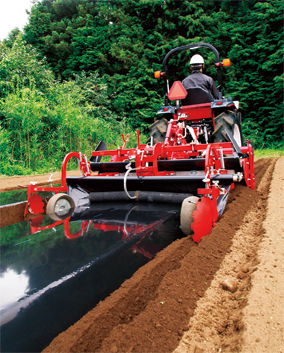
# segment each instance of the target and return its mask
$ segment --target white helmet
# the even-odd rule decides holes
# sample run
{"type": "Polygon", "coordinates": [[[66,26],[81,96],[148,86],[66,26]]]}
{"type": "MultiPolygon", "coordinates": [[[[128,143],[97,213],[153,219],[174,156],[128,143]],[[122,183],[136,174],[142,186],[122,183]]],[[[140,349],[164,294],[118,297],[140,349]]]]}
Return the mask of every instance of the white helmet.
{"type": "Polygon", "coordinates": [[[202,56],[198,54],[195,54],[195,55],[191,57],[190,64],[191,65],[200,65],[204,64],[204,60],[202,56]]]}

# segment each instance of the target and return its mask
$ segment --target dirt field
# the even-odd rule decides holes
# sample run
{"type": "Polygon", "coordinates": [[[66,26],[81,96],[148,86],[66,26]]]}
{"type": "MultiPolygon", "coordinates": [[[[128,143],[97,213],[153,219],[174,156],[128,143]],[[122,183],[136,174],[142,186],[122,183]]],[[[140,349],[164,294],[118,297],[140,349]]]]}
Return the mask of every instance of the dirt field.
{"type": "MultiPolygon", "coordinates": [[[[40,186],[48,185],[51,183],[46,181],[51,180],[53,184],[60,184],[61,180],[61,173],[59,172],[54,172],[56,173],[49,174],[30,176],[17,176],[0,178],[0,193],[3,192],[13,191],[21,189],[26,186],[32,181],[38,182],[37,183],[37,185],[40,186]]],[[[68,171],[66,176],[71,175],[69,176],[76,175],[80,175],[80,171],[68,171]]]]}
{"type": "MultiPolygon", "coordinates": [[[[230,192],[228,204],[224,213],[209,236],[203,238],[199,244],[194,243],[190,237],[177,240],[160,253],[150,262],[140,269],[115,292],[89,312],[78,322],[54,339],[44,352],[188,352],[192,353],[211,352],[284,352],[284,307],[283,303],[284,283],[283,259],[284,251],[284,157],[277,159],[260,159],[255,162],[256,184],[257,190],[253,191],[242,185],[236,185],[236,189],[230,192]]],[[[2,179],[1,188],[6,180],[2,179]]]]}

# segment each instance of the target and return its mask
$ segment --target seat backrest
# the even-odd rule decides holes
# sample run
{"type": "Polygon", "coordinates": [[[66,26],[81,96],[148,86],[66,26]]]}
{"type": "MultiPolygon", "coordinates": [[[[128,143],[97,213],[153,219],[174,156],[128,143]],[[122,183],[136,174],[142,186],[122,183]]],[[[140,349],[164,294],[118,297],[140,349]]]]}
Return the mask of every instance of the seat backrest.
{"type": "Polygon", "coordinates": [[[198,104],[209,103],[214,100],[213,99],[212,95],[207,91],[199,87],[195,87],[191,88],[188,88],[187,91],[188,94],[187,95],[182,101],[182,105],[193,105],[198,104]]]}

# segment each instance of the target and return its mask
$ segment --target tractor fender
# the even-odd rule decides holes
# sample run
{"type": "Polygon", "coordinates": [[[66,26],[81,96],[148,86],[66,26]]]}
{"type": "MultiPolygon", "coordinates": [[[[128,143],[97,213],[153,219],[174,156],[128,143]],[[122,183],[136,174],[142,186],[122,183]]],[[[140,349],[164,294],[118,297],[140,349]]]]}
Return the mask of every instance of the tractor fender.
{"type": "Polygon", "coordinates": [[[158,115],[162,115],[169,114],[174,115],[175,113],[175,107],[169,105],[167,106],[162,106],[158,111],[156,114],[158,115]]]}
{"type": "Polygon", "coordinates": [[[214,109],[225,108],[223,107],[228,108],[234,109],[234,108],[238,110],[239,106],[239,102],[237,101],[233,101],[231,97],[227,97],[229,98],[224,98],[221,100],[214,100],[211,104],[211,108],[214,109]]]}

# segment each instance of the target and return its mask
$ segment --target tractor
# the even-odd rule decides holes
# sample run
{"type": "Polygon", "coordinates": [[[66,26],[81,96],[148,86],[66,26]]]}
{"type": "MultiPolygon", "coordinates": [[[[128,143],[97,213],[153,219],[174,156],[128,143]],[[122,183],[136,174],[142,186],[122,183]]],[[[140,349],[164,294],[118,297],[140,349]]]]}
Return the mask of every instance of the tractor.
{"type": "Polygon", "coordinates": [[[104,142],[100,142],[89,160],[80,152],[71,152],[65,156],[62,165],[62,178],[60,187],[38,187],[32,184],[28,186],[28,200],[25,213],[41,213],[44,209],[44,202],[38,194],[39,191],[52,191],[56,193],[47,203],[46,212],[56,220],[69,216],[75,207],[85,202],[129,201],[136,202],[170,203],[181,204],[180,219],[180,227],[185,235],[192,235],[194,241],[199,242],[202,237],[210,233],[218,218],[224,212],[229,191],[234,188],[235,183],[243,182],[250,188],[255,189],[253,147],[251,142],[243,140],[239,102],[223,97],[221,74],[221,68],[231,65],[229,59],[220,60],[218,51],[210,43],[196,43],[175,48],[168,52],[163,60],[163,72],[158,71],[154,74],[157,79],[163,79],[165,91],[164,103],[158,111],[156,119],[150,127],[150,136],[146,144],[141,144],[139,130],[137,130],[137,148],[126,148],[129,137],[122,135],[123,145],[114,150],[107,150],[104,142]],[[168,78],[168,62],[173,54],[185,50],[192,50],[204,47],[210,49],[215,55],[215,64],[218,80],[218,99],[213,100],[206,91],[198,87],[185,89],[179,80],[171,85],[168,78]],[[73,157],[78,159],[81,172],[81,177],[66,177],[67,162],[73,157]],[[110,162],[101,161],[104,156],[110,156],[110,162]],[[175,105],[170,104],[175,101],[175,105]]]}

